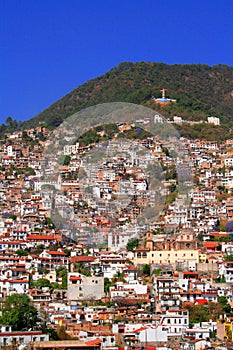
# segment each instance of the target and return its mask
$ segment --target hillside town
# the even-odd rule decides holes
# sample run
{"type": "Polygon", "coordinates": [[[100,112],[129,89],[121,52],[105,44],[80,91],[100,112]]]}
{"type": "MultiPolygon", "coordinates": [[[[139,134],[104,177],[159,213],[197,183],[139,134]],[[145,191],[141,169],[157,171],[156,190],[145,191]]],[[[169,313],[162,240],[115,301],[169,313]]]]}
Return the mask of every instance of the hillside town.
{"type": "MultiPolygon", "coordinates": [[[[51,164],[44,168],[44,149],[49,145],[49,138],[52,132],[43,125],[22,131],[7,132],[0,143],[0,349],[90,349],[115,350],[119,349],[170,350],[233,349],[233,138],[222,142],[182,138],[183,158],[175,156],[171,140],[164,141],[160,137],[143,132],[143,128],[120,121],[117,125],[108,124],[108,132],[101,125],[93,131],[98,140],[78,139],[75,144],[64,145],[62,157],[55,165],[59,174],[55,180],[55,171],[51,164]],[[185,165],[187,191],[181,191],[179,182],[182,174],[177,170],[181,162],[185,165]],[[102,140],[109,142],[104,149],[108,156],[103,158],[102,140]],[[23,319],[17,317],[16,309],[23,319]]],[[[154,122],[161,122],[156,115],[154,122]]]]}

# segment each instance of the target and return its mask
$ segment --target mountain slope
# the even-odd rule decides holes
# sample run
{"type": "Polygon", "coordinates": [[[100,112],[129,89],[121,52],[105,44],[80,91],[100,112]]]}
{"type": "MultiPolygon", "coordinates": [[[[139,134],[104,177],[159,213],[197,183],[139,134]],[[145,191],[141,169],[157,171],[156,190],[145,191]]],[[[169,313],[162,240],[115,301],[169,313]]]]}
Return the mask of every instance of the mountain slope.
{"type": "Polygon", "coordinates": [[[142,104],[160,111],[164,116],[182,115],[185,119],[199,120],[209,115],[220,116],[222,123],[232,124],[233,120],[233,67],[224,65],[219,65],[211,67],[207,65],[169,65],[162,63],[141,62],[135,63],[125,62],[114,68],[102,76],[93,79],[78,87],[33,118],[24,123],[24,127],[31,127],[43,122],[49,127],[53,128],[57,126],[66,118],[73,113],[89,106],[105,102],[114,102],[121,101],[142,104]],[[156,106],[151,96],[160,97],[162,88],[167,89],[167,97],[174,98],[177,102],[164,107],[156,106]]]}

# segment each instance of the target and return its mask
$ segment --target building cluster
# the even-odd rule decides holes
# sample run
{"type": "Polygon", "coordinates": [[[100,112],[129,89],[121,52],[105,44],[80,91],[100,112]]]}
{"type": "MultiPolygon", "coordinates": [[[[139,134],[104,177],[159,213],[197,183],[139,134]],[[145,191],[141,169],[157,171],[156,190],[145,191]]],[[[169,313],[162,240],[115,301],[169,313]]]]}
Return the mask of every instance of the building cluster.
{"type": "Polygon", "coordinates": [[[63,152],[64,164],[58,161],[44,165],[44,151],[50,131],[43,127],[7,134],[0,147],[0,302],[3,309],[5,299],[13,294],[27,294],[40,314],[46,314],[46,325],[55,331],[64,330],[66,337],[56,342],[51,340],[46,332],[30,329],[12,330],[12,325],[1,325],[0,347],[10,348],[14,345],[19,349],[31,348],[36,349],[143,349],[230,349],[232,345],[232,323],[231,310],[227,312],[220,308],[219,301],[224,299],[231,308],[233,304],[233,150],[233,139],[221,143],[198,140],[181,139],[183,157],[174,156],[177,151],[170,139],[166,141],[151,135],[142,139],[129,140],[123,137],[125,132],[132,129],[132,125],[122,123],[119,127],[121,138],[113,138],[107,145],[95,144],[83,146],[77,141],[74,145],[64,146],[63,152]],[[196,310],[212,310],[212,314],[202,322],[192,314],[196,310]],[[180,190],[179,181],[183,175],[186,191],[180,190]],[[177,168],[182,164],[185,171],[178,173],[177,168]],[[129,249],[129,242],[136,243],[129,249]]]}

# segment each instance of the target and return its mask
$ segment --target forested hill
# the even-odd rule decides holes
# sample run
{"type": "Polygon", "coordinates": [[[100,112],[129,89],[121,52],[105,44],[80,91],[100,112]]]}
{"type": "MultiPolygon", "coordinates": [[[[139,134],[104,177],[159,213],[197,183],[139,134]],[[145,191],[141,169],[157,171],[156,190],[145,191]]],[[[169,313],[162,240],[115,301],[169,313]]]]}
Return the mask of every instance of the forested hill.
{"type": "Polygon", "coordinates": [[[209,116],[220,116],[223,124],[233,124],[233,66],[220,65],[212,66],[198,64],[188,65],[168,65],[163,63],[141,62],[135,63],[125,62],[107,72],[106,74],[91,80],[78,87],[33,118],[24,123],[24,127],[31,127],[43,122],[49,127],[53,128],[57,126],[67,117],[77,111],[89,106],[105,102],[112,102],[121,101],[142,104],[160,111],[160,113],[167,117],[175,115],[181,115],[185,119],[199,120],[209,116]],[[160,90],[163,88],[167,89],[166,93],[166,97],[176,99],[178,103],[173,103],[167,106],[160,107],[153,102],[152,95],[156,98],[161,96],[160,90]]]}

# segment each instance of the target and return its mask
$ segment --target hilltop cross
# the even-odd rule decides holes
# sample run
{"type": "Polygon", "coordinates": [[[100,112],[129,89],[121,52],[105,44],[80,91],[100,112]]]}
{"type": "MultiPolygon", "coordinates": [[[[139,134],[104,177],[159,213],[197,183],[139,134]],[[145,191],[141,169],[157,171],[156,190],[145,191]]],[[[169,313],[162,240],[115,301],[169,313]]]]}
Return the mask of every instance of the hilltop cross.
{"type": "Polygon", "coordinates": [[[162,93],[162,98],[165,99],[165,92],[167,89],[162,88],[164,89],[160,90],[162,93]]]}

